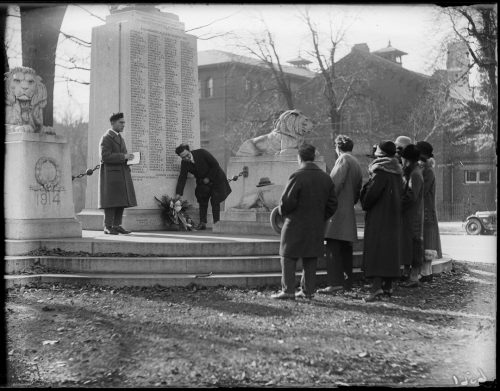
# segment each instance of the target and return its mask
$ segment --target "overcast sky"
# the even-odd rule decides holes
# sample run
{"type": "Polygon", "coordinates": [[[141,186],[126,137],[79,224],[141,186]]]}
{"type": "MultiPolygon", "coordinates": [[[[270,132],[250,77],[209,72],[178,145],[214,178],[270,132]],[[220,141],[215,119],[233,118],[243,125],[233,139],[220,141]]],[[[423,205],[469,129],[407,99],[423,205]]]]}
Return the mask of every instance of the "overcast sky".
{"type": "MultiPolygon", "coordinates": [[[[321,42],[326,50],[331,24],[336,29],[346,29],[345,39],[339,50],[338,59],[348,53],[353,44],[366,42],[371,51],[386,47],[390,39],[392,46],[408,53],[403,59],[403,67],[430,75],[435,69],[444,67],[443,44],[452,34],[450,23],[445,17],[439,16],[438,7],[433,5],[307,5],[311,18],[318,27],[321,42]]],[[[302,57],[311,58],[307,53],[311,48],[311,39],[304,21],[300,17],[306,6],[297,4],[286,5],[228,4],[157,4],[161,10],[177,14],[187,30],[213,23],[209,26],[191,32],[201,38],[198,42],[198,50],[218,49],[248,55],[238,44],[249,43],[252,37],[262,35],[266,24],[273,35],[282,61],[294,58],[300,53],[302,57]]],[[[68,116],[88,120],[89,86],[64,81],[65,75],[77,80],[90,81],[89,71],[69,71],[57,66],[56,76],[54,113],[56,120],[68,116]]],[[[105,18],[109,11],[106,5],[68,5],[61,31],[90,42],[92,28],[105,23],[99,18],[105,18]]],[[[67,60],[73,56],[79,64],[90,65],[90,50],[61,37],[58,45],[57,62],[63,65],[70,65],[67,60]]],[[[7,41],[10,66],[21,65],[19,18],[9,18],[7,41]]]]}

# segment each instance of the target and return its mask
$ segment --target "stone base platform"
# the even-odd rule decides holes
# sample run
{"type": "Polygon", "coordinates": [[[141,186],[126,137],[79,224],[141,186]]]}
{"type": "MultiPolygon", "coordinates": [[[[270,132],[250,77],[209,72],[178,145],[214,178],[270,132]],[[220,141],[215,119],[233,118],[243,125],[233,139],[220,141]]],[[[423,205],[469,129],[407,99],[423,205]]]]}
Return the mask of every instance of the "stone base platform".
{"type": "MultiPolygon", "coordinates": [[[[188,232],[141,232],[128,235],[106,235],[99,231],[83,231],[83,237],[70,239],[18,240],[6,240],[5,277],[7,287],[41,282],[119,286],[185,286],[193,283],[198,285],[211,286],[223,285],[228,286],[253,287],[280,284],[281,274],[279,251],[279,238],[262,235],[217,234],[210,231],[188,232]],[[42,250],[57,250],[55,255],[48,254],[42,250]]],[[[361,277],[362,241],[358,241],[354,248],[354,272],[357,277],[361,277]]],[[[433,272],[437,274],[451,268],[451,260],[447,258],[433,263],[433,272]]],[[[325,282],[326,272],[324,258],[318,261],[318,284],[325,282]]],[[[300,275],[301,262],[297,262],[297,279],[300,275]]]]}
{"type": "Polygon", "coordinates": [[[253,209],[249,210],[233,210],[226,211],[221,213],[221,219],[213,228],[213,232],[220,233],[242,234],[251,235],[269,235],[279,237],[279,235],[272,228],[270,222],[270,212],[253,209]]]}
{"type": "Polygon", "coordinates": [[[42,219],[5,219],[5,237],[9,239],[25,239],[58,238],[80,238],[82,234],[82,230],[80,222],[74,218],[46,218],[42,219]]]}
{"type": "MultiPolygon", "coordinates": [[[[161,218],[161,213],[159,209],[147,209],[125,208],[123,216],[123,227],[128,230],[141,232],[150,231],[160,231],[165,227],[161,218]]],[[[76,215],[79,221],[80,221],[84,230],[102,230],[103,228],[104,211],[101,209],[85,209],[76,215]]],[[[193,206],[189,209],[188,213],[197,224],[199,221],[199,209],[193,206]]],[[[207,225],[210,229],[212,226],[212,215],[210,211],[207,216],[208,223],[207,225]]]]}

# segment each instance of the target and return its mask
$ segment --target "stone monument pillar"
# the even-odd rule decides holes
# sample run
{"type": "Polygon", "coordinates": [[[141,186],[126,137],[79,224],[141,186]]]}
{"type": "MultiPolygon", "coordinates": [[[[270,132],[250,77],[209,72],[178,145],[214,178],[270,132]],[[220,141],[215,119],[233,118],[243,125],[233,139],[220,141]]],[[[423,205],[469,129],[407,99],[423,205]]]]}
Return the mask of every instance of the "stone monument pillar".
{"type": "MultiPolygon", "coordinates": [[[[155,7],[127,7],[108,16],[105,25],[95,27],[92,32],[90,110],[88,153],[88,167],[95,167],[99,162],[99,140],[106,130],[110,128],[109,117],[113,112],[123,112],[126,123],[123,135],[129,153],[141,152],[141,164],[131,166],[138,207],[124,209],[124,226],[131,230],[161,230],[163,225],[154,195],[159,198],[163,195],[175,196],[175,188],[180,168],[180,160],[175,153],[175,147],[183,142],[195,149],[200,147],[197,47],[196,37],[185,33],[184,24],[173,14],[161,12],[155,7]]],[[[96,175],[88,178],[85,209],[78,215],[84,229],[103,229],[103,211],[97,209],[98,179],[96,175]]],[[[195,179],[189,177],[183,197],[196,207],[194,193],[195,179]]]]}
{"type": "Polygon", "coordinates": [[[6,74],[7,95],[6,120],[4,196],[5,234],[6,239],[31,239],[81,237],[81,226],[75,217],[73,199],[71,170],[70,147],[65,136],[56,134],[52,128],[43,126],[43,111],[47,97],[45,87],[33,69],[25,67],[16,67],[6,74]]]}

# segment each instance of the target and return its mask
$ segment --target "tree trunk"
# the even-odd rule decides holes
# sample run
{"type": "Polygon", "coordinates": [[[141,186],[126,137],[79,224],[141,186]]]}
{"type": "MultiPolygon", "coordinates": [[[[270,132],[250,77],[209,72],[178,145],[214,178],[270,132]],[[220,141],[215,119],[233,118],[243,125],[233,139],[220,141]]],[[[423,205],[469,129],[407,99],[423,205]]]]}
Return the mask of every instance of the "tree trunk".
{"type": "MultiPolygon", "coordinates": [[[[0,9],[0,27],[2,39],[2,42],[4,42],[6,30],[6,20],[7,16],[6,7],[1,6],[0,9]]],[[[2,46],[3,53],[4,69],[4,73],[8,72],[9,70],[8,58],[7,53],[6,45],[2,46]]]]}
{"type": "Polygon", "coordinates": [[[44,125],[49,126],[53,126],[53,104],[56,50],[61,26],[67,5],[62,6],[20,6],[21,22],[22,56],[23,66],[33,68],[41,78],[47,89],[47,104],[44,110],[44,125]]]}
{"type": "Polygon", "coordinates": [[[340,134],[340,126],[341,116],[339,112],[334,108],[332,107],[329,114],[332,131],[332,141],[335,137],[335,136],[340,134]]]}

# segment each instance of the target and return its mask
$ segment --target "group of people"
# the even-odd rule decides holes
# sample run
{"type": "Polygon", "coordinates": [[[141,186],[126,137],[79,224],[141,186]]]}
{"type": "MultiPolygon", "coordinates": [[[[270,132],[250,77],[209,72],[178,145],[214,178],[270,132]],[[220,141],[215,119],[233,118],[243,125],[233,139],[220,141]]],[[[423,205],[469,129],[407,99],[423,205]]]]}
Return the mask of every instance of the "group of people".
{"type": "Polygon", "coordinates": [[[316,293],[331,293],[341,290],[348,291],[352,289],[353,279],[353,243],[358,239],[354,205],[359,201],[365,213],[363,268],[365,277],[373,280],[371,294],[364,300],[373,301],[392,294],[394,280],[401,280],[404,287],[418,287],[420,283],[432,282],[432,260],[442,257],[437,217],[435,205],[435,184],[433,148],[426,140],[413,144],[407,136],[400,136],[394,141],[383,141],[373,147],[373,160],[368,167],[369,179],[362,185],[362,168],[352,153],[354,142],[348,137],[340,134],[335,140],[337,159],[330,175],[323,171],[314,163],[315,147],[305,143],[298,149],[298,160],[300,167],[289,179],[280,201],[279,210],[284,219],[281,237],[282,291],[270,297],[278,299],[312,298],[315,292],[316,260],[326,254],[328,286],[316,293]],[[303,272],[299,291],[295,293],[295,275],[296,261],[301,258],[303,262],[303,272]]]}
{"type": "MultiPolygon", "coordinates": [[[[111,127],[102,137],[100,141],[100,168],[98,202],[98,208],[104,209],[104,233],[112,235],[127,234],[132,233],[122,227],[123,213],[125,208],[137,206],[135,191],[131,175],[130,166],[126,163],[134,158],[133,154],[128,153],[124,140],[121,135],[124,130],[125,122],[123,113],[114,113],[109,118],[111,127]]],[[[196,179],[195,195],[199,204],[200,222],[194,229],[201,230],[206,230],[209,201],[211,203],[214,223],[218,222],[220,218],[220,205],[231,192],[227,177],[217,161],[208,151],[201,149],[191,151],[188,144],[180,144],[174,151],[181,159],[181,166],[176,188],[176,200],[182,197],[188,173],[192,173],[196,179]]]]}
{"type": "MultiPolygon", "coordinates": [[[[291,175],[280,200],[279,211],[284,220],[281,236],[280,251],[282,270],[282,291],[272,296],[276,299],[310,298],[314,295],[317,259],[326,254],[328,285],[317,293],[330,293],[340,290],[351,291],[353,279],[353,243],[358,239],[354,205],[359,202],[366,213],[365,220],[363,262],[364,277],[373,279],[372,294],[365,300],[372,301],[392,293],[394,279],[403,279],[404,287],[418,287],[420,283],[432,281],[432,260],[442,257],[435,203],[435,177],[433,167],[433,147],[423,140],[412,145],[410,137],[400,136],[394,141],[383,141],[374,147],[372,161],[368,168],[369,180],[362,185],[363,173],[359,163],[352,153],[354,142],[348,137],[340,134],[335,140],[335,148],[338,157],[329,175],[315,164],[316,148],[306,142],[298,148],[299,169],[291,175]],[[300,292],[295,293],[295,272],[297,259],[302,259],[303,269],[300,292]]],[[[100,168],[98,207],[104,210],[104,233],[114,235],[131,233],[122,227],[123,208],[138,206],[128,161],[135,157],[129,153],[121,136],[125,126],[124,113],[117,113],[110,116],[111,127],[100,140],[100,168]]],[[[220,220],[220,205],[231,192],[227,177],[215,158],[203,148],[191,151],[188,144],[180,144],[174,152],[182,159],[176,190],[176,198],[182,197],[188,173],[192,173],[196,179],[195,195],[199,204],[200,222],[195,229],[206,230],[208,206],[211,202],[214,224],[220,220]]]]}

